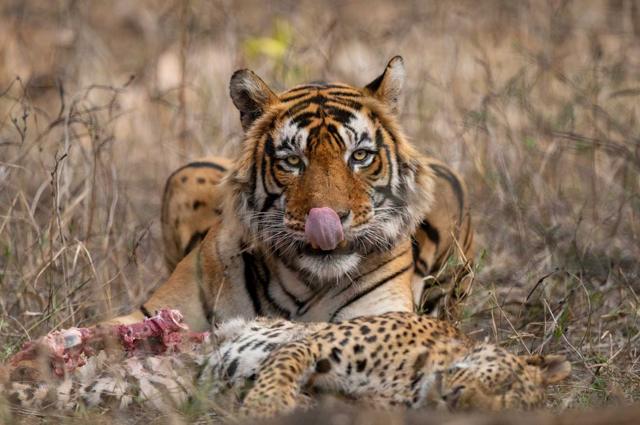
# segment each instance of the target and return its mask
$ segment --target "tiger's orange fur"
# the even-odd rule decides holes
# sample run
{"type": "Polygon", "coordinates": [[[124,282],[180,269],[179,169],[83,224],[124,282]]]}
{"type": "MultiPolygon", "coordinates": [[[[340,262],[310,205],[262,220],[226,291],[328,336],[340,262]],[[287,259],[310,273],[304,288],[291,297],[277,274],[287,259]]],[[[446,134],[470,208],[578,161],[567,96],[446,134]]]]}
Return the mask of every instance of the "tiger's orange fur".
{"type": "Polygon", "coordinates": [[[455,315],[455,305],[467,290],[470,279],[466,275],[472,259],[473,233],[463,182],[449,167],[420,153],[407,141],[397,122],[398,100],[404,76],[403,60],[397,57],[390,61],[384,73],[365,88],[323,83],[303,85],[277,95],[252,71],[238,71],[231,80],[231,94],[246,132],[242,153],[234,160],[207,158],[184,166],[169,177],[164,194],[162,216],[166,261],[173,274],[141,307],[141,311],[114,320],[118,322],[139,321],[144,313],[167,307],[180,309],[193,330],[205,329],[215,320],[266,315],[306,321],[331,321],[392,311],[438,310],[441,316],[455,315]],[[304,238],[305,218],[310,208],[329,207],[340,215],[346,238],[339,248],[325,253],[312,248],[304,238]]]}

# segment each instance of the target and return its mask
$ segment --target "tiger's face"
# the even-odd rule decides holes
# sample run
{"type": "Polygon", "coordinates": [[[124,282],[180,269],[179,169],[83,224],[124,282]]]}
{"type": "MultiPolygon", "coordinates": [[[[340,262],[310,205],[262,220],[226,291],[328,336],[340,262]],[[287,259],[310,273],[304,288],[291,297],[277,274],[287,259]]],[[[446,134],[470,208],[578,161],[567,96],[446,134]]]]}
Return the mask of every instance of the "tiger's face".
{"type": "Polygon", "coordinates": [[[431,181],[416,151],[406,142],[395,121],[397,102],[404,76],[402,58],[396,57],[389,64],[384,73],[365,88],[356,88],[342,84],[312,84],[299,86],[278,95],[274,93],[251,71],[238,71],[231,79],[231,94],[247,133],[242,157],[232,175],[238,194],[236,208],[250,232],[253,242],[260,243],[290,267],[324,281],[338,280],[355,272],[363,257],[373,252],[388,250],[401,239],[409,236],[430,205],[431,181]]]}

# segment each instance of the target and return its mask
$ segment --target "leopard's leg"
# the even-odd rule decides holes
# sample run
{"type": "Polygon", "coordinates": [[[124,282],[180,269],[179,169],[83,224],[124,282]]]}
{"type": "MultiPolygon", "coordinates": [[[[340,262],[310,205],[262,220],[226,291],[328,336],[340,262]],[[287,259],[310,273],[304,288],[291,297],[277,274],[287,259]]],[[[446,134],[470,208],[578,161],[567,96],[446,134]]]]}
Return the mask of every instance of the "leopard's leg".
{"type": "Polygon", "coordinates": [[[428,164],[435,178],[434,204],[417,229],[412,238],[414,262],[413,288],[417,311],[437,316],[444,319],[457,319],[460,312],[460,304],[470,289],[472,279],[473,247],[474,231],[472,226],[466,189],[462,179],[447,166],[432,159],[428,164]]]}
{"type": "Polygon", "coordinates": [[[301,406],[309,403],[309,399],[302,394],[302,390],[316,371],[319,352],[319,347],[309,337],[301,340],[286,344],[274,351],[261,366],[254,385],[249,391],[243,401],[241,410],[242,416],[255,417],[270,417],[288,413],[301,406]]]}

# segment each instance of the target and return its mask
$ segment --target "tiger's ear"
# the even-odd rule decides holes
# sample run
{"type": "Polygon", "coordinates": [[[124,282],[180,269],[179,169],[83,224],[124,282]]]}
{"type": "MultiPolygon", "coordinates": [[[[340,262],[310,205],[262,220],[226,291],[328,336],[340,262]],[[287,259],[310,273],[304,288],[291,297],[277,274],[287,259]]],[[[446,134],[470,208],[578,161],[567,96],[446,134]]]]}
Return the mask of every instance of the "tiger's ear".
{"type": "Polygon", "coordinates": [[[404,83],[405,77],[405,73],[404,62],[401,56],[394,56],[388,63],[383,73],[365,87],[365,93],[387,104],[393,113],[397,114],[399,110],[400,97],[404,83]]]}
{"type": "Polygon", "coordinates": [[[525,360],[528,364],[540,368],[542,374],[544,386],[545,385],[555,384],[565,379],[570,375],[572,368],[570,362],[566,360],[565,356],[559,355],[548,355],[544,356],[540,355],[533,355],[527,357],[525,360]]]}
{"type": "Polygon", "coordinates": [[[240,113],[240,117],[243,129],[247,131],[256,119],[258,119],[265,111],[268,106],[278,101],[277,95],[269,88],[265,82],[252,71],[247,69],[237,70],[232,76],[230,83],[230,95],[234,104],[240,113]]]}

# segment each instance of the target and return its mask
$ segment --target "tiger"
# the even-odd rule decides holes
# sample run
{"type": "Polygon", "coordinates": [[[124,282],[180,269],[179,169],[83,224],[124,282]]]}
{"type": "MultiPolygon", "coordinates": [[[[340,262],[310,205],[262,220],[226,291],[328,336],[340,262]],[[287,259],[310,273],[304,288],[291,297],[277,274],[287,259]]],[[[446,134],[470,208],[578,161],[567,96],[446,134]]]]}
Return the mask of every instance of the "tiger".
{"type": "Polygon", "coordinates": [[[383,73],[363,88],[340,83],[316,82],[300,85],[277,94],[253,70],[237,70],[230,79],[230,96],[240,115],[243,137],[237,158],[208,157],[183,166],[171,174],[166,183],[162,203],[162,229],[166,263],[172,275],[135,311],[107,323],[134,323],[162,308],[180,309],[191,329],[198,331],[230,318],[279,317],[295,321],[332,322],[394,311],[415,311],[453,317],[472,280],[473,232],[465,185],[459,176],[447,165],[416,150],[402,131],[398,121],[405,70],[403,59],[398,55],[389,61],[383,73]]]}

